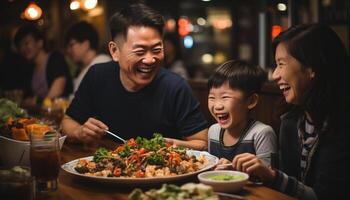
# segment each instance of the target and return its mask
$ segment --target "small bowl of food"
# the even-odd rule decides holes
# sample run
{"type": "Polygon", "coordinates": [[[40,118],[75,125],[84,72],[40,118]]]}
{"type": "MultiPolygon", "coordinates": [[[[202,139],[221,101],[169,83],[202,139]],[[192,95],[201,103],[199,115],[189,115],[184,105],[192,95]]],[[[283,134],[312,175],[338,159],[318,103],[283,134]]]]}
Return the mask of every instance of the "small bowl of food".
{"type": "Polygon", "coordinates": [[[247,182],[249,178],[249,175],[245,173],[237,171],[227,170],[217,170],[215,171],[209,171],[201,173],[198,176],[199,181],[204,184],[212,186],[215,192],[219,192],[232,193],[241,190],[247,182]]]}

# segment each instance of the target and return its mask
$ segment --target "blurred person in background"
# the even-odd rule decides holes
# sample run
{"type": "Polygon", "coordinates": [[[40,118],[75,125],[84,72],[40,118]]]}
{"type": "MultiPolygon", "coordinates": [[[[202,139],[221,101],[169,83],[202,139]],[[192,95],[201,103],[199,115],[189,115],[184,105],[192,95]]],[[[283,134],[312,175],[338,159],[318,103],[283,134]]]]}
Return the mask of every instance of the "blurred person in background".
{"type": "Polygon", "coordinates": [[[99,42],[99,38],[98,33],[94,27],[90,23],[82,21],[73,25],[68,31],[66,35],[66,42],[67,52],[70,57],[79,67],[77,76],[73,79],[73,93],[76,92],[83,78],[91,66],[95,64],[111,61],[111,56],[104,54],[99,54],[98,52],[99,42]]]}
{"type": "Polygon", "coordinates": [[[68,66],[63,55],[57,51],[49,52],[45,49],[45,38],[42,32],[33,24],[25,24],[18,29],[14,38],[17,49],[21,55],[34,64],[34,68],[31,74],[31,96],[25,99],[22,104],[26,107],[32,107],[36,105],[40,105],[45,98],[53,99],[60,97],[68,97],[72,90],[72,82],[68,66]]]}
{"type": "Polygon", "coordinates": [[[235,169],[259,176],[263,182],[273,188],[299,199],[344,199],[348,194],[350,174],[350,153],[349,149],[350,139],[348,120],[350,104],[348,77],[347,71],[350,66],[350,60],[346,49],[337,35],[329,26],[319,24],[297,25],[286,30],[276,37],[273,43],[273,50],[275,54],[275,61],[277,65],[272,76],[282,91],[287,104],[291,105],[291,109],[281,116],[281,123],[279,137],[279,169],[267,168],[254,154],[240,154],[234,158],[232,164],[235,169]]]}
{"type": "Polygon", "coordinates": [[[164,49],[164,60],[165,64],[164,66],[171,71],[177,74],[178,74],[185,79],[189,78],[188,72],[182,59],[181,58],[180,50],[178,40],[177,40],[175,35],[170,34],[166,34],[164,37],[163,41],[164,49]]]}
{"type": "Polygon", "coordinates": [[[4,97],[14,101],[18,104],[20,104],[24,96],[28,93],[30,89],[29,84],[30,86],[30,79],[28,75],[31,71],[33,67],[26,59],[17,52],[10,36],[5,34],[0,37],[0,46],[1,44],[0,51],[0,97],[4,97]]]}

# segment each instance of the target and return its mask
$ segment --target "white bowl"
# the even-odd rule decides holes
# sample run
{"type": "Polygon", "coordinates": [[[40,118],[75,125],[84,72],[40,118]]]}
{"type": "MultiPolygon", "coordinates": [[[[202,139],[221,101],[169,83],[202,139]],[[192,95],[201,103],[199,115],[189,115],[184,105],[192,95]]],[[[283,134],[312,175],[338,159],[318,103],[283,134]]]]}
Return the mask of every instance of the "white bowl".
{"type": "Polygon", "coordinates": [[[241,190],[243,187],[247,182],[249,178],[249,175],[245,173],[237,171],[227,170],[218,170],[214,171],[209,171],[201,173],[198,176],[199,181],[204,184],[212,186],[214,191],[219,192],[232,193],[241,190]],[[230,176],[234,178],[231,180],[214,180],[214,177],[218,178],[218,176],[222,177],[223,176],[230,176]]]}
{"type": "MultiPolygon", "coordinates": [[[[30,150],[30,142],[28,141],[22,141],[16,140],[9,138],[0,135],[0,164],[5,166],[8,167],[17,166],[15,165],[22,166],[30,166],[29,154],[30,150]]],[[[61,149],[66,138],[66,136],[61,136],[59,139],[60,150],[61,149]]]]}

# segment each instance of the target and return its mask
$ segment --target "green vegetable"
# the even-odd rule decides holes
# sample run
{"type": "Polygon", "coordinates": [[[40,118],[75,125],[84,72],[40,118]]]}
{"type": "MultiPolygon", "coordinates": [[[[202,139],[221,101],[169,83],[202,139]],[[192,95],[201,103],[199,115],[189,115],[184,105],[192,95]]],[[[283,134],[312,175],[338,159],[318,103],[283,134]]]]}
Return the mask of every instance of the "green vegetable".
{"type": "Polygon", "coordinates": [[[147,159],[147,163],[151,165],[164,165],[165,162],[162,156],[158,154],[154,154],[150,155],[147,159]]]}
{"type": "Polygon", "coordinates": [[[141,189],[137,188],[138,189],[134,189],[130,195],[128,197],[129,200],[139,200],[141,199],[142,191],[141,189]]]}
{"type": "Polygon", "coordinates": [[[4,125],[8,118],[12,117],[13,120],[17,120],[19,118],[23,118],[28,117],[28,115],[26,111],[21,108],[15,103],[7,99],[3,98],[1,99],[0,100],[0,129],[4,125]]]}
{"type": "Polygon", "coordinates": [[[214,195],[213,189],[209,186],[201,184],[188,183],[180,187],[176,185],[170,184],[163,184],[160,189],[152,189],[144,192],[140,189],[134,189],[128,197],[129,200],[146,200],[144,199],[153,200],[183,200],[187,199],[196,200],[219,200],[219,198],[215,193],[214,195]]]}
{"type": "Polygon", "coordinates": [[[117,153],[122,157],[128,157],[130,154],[130,147],[127,145],[125,145],[124,150],[117,153]]]}
{"type": "Polygon", "coordinates": [[[137,136],[136,141],[135,139],[138,148],[144,148],[148,151],[156,151],[160,149],[161,148],[166,146],[165,140],[160,133],[154,133],[153,138],[151,139],[144,138],[138,137],[137,136]]]}
{"type": "Polygon", "coordinates": [[[97,149],[94,155],[93,160],[93,161],[97,163],[101,161],[105,158],[108,158],[109,157],[108,150],[102,147],[102,148],[97,149]]]}

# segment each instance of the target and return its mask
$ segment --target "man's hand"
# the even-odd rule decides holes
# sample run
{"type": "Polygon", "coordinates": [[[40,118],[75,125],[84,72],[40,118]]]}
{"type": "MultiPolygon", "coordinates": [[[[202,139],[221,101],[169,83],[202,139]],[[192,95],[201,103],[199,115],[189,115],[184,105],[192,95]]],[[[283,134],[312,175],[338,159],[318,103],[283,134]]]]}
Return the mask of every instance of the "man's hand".
{"type": "Polygon", "coordinates": [[[85,142],[90,143],[96,140],[99,140],[104,134],[105,136],[105,130],[108,130],[108,127],[102,122],[94,118],[89,118],[85,123],[75,130],[74,134],[75,138],[81,141],[85,142]]]}

